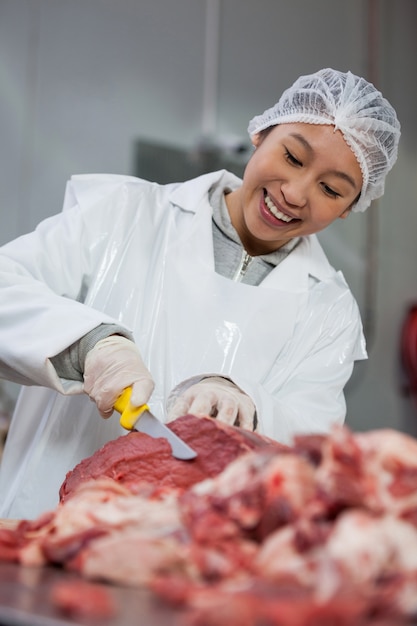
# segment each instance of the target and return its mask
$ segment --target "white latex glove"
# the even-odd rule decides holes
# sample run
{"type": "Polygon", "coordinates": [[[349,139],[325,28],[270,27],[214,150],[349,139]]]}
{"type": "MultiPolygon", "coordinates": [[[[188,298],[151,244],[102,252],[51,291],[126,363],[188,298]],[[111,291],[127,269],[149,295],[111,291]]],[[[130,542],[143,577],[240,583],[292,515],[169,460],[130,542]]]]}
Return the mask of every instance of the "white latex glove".
{"type": "Polygon", "coordinates": [[[154,389],[154,382],[150,373],[143,362],[138,349],[134,342],[122,336],[113,335],[97,342],[93,348],[87,353],[84,369],[84,390],[95,403],[102,417],[107,418],[112,415],[114,403],[126,387],[132,386],[132,391],[130,402],[134,407],[147,403],[154,389]]]}
{"type": "Polygon", "coordinates": [[[231,381],[221,377],[208,377],[186,389],[168,408],[168,417],[170,421],[188,413],[198,416],[210,416],[230,425],[235,425],[253,431],[256,426],[256,408],[251,398],[240,389],[231,381]]]}

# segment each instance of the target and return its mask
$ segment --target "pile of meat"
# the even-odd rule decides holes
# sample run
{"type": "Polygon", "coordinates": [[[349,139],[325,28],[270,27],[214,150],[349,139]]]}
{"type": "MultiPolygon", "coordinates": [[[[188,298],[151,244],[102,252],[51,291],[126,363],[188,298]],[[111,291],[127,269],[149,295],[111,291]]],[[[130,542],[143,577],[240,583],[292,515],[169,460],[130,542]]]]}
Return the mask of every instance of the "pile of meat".
{"type": "Polygon", "coordinates": [[[265,438],[206,419],[184,416],[172,424],[172,428],[199,453],[196,460],[184,462],[172,458],[167,443],[136,432],[112,442],[71,471],[61,489],[61,503],[55,510],[35,521],[22,521],[16,531],[0,531],[0,558],[31,564],[55,564],[79,572],[84,578],[134,586],[146,586],[167,602],[186,611],[192,625],[205,626],[325,626],[406,624],[417,616],[417,441],[392,429],[353,434],[345,427],[335,428],[330,435],[299,436],[288,449],[265,438]]]}

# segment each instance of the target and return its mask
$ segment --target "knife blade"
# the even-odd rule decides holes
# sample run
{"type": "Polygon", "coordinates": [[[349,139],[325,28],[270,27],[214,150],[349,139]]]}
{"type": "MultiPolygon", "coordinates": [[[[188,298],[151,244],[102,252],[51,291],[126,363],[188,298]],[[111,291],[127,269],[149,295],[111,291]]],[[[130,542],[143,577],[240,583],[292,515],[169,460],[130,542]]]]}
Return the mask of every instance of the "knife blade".
{"type": "Polygon", "coordinates": [[[116,401],[114,405],[115,410],[121,414],[120,421],[121,426],[127,430],[137,430],[155,438],[163,437],[168,440],[174,457],[181,460],[191,460],[197,456],[196,452],[170,429],[153,415],[150,411],[149,406],[145,404],[138,407],[133,407],[130,403],[130,397],[132,392],[132,388],[128,386],[122,393],[116,401]]]}

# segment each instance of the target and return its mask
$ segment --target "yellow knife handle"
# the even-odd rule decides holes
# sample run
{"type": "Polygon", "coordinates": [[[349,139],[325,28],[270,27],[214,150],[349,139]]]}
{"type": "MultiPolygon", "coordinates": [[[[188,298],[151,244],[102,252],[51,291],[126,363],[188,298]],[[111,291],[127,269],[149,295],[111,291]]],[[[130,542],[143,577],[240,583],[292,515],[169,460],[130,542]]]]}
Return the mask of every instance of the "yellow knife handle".
{"type": "Polygon", "coordinates": [[[138,407],[133,407],[130,403],[130,399],[132,391],[132,387],[126,387],[114,404],[114,409],[120,413],[121,412],[120,423],[123,428],[127,430],[133,430],[138,419],[143,412],[149,409],[148,405],[144,404],[138,407]]]}

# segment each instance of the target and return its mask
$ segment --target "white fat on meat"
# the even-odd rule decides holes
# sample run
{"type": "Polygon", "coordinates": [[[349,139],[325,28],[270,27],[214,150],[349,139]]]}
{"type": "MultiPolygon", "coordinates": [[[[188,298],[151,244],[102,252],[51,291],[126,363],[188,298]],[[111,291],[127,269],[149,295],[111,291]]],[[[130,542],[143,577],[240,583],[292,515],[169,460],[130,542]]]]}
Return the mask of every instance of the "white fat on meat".
{"type": "Polygon", "coordinates": [[[139,529],[143,535],[156,536],[178,529],[181,525],[179,512],[178,501],[173,492],[160,500],[149,499],[140,495],[133,496],[127,489],[108,479],[97,481],[91,481],[81,486],[79,490],[61,507],[57,507],[54,523],[54,538],[59,540],[78,531],[86,530],[92,527],[96,527],[112,530],[121,530],[129,528],[139,529]]]}
{"type": "Polygon", "coordinates": [[[337,562],[342,568],[344,573],[352,583],[360,585],[399,571],[405,573],[417,571],[417,530],[412,525],[388,514],[381,517],[374,516],[363,510],[351,510],[341,514],[335,523],[325,548],[325,553],[327,557],[337,562]]]}
{"type": "Polygon", "coordinates": [[[190,493],[200,498],[206,498],[209,504],[211,496],[218,502],[222,500],[229,503],[229,514],[244,521],[245,517],[247,522],[243,525],[255,524],[263,512],[259,510],[247,505],[249,493],[259,493],[262,488],[264,504],[267,506],[269,502],[279,499],[285,500],[294,515],[298,515],[313,498],[315,494],[315,486],[314,469],[309,462],[297,455],[293,454],[274,455],[269,453],[251,452],[235,460],[220,474],[214,478],[203,481],[192,488],[190,493]]]}
{"type": "Polygon", "coordinates": [[[406,434],[390,429],[383,429],[356,434],[355,438],[364,456],[368,475],[373,476],[376,487],[376,495],[382,509],[399,514],[417,507],[417,441],[406,434]]]}
{"type": "Polygon", "coordinates": [[[186,576],[190,578],[197,576],[190,558],[190,548],[187,542],[182,544],[180,538],[174,534],[156,532],[153,536],[149,531],[144,533],[142,529],[127,528],[123,532],[111,533],[95,540],[83,551],[81,571],[86,578],[107,580],[129,586],[137,586],[149,584],[158,575],[168,572],[172,575],[186,576]]]}
{"type": "Polygon", "coordinates": [[[261,545],[256,558],[256,569],[260,576],[279,584],[286,583],[294,583],[308,589],[313,588],[316,583],[316,550],[312,550],[308,552],[300,552],[297,547],[296,542],[296,527],[293,525],[288,525],[270,535],[261,545]]]}

